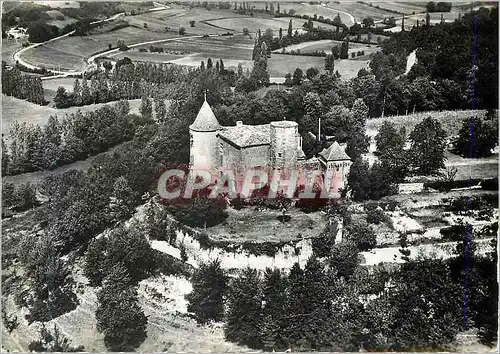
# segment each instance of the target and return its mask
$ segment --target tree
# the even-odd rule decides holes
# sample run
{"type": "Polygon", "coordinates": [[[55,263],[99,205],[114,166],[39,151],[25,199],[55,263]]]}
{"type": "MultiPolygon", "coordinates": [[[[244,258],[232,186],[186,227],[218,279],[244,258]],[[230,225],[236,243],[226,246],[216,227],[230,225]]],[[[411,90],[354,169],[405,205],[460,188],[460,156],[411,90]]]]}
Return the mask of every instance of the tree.
{"type": "Polygon", "coordinates": [[[469,119],[464,120],[454,144],[454,152],[462,156],[476,158],[489,156],[493,153],[490,151],[494,148],[498,141],[497,128],[497,123],[494,121],[490,121],[482,120],[480,117],[474,116],[469,119]]]}
{"type": "Polygon", "coordinates": [[[311,80],[316,77],[319,73],[318,69],[314,68],[316,67],[311,67],[306,70],[306,76],[308,80],[311,80]]]}
{"type": "Polygon", "coordinates": [[[196,21],[192,20],[190,22],[189,20],[190,26],[191,27],[195,27],[195,22],[196,21]]]}
{"type": "Polygon", "coordinates": [[[238,277],[234,278],[230,283],[229,291],[227,301],[227,309],[225,326],[224,331],[226,340],[255,348],[262,348],[262,343],[259,332],[262,325],[262,289],[261,285],[262,281],[258,270],[250,268],[246,268],[240,272],[238,277]]]}
{"type": "Polygon", "coordinates": [[[373,18],[369,17],[362,19],[362,23],[365,28],[369,28],[373,26],[374,26],[375,23],[374,22],[373,18]]]}
{"type": "Polygon", "coordinates": [[[283,36],[283,30],[280,26],[279,31],[279,37],[278,37],[280,41],[282,40],[283,36]]]}
{"type": "Polygon", "coordinates": [[[377,155],[382,164],[388,171],[388,175],[391,176],[394,182],[399,183],[405,179],[408,171],[408,165],[405,150],[404,152],[405,141],[405,137],[400,134],[393,123],[385,120],[379,130],[379,132],[375,138],[377,147],[377,155]]]}
{"type": "Polygon", "coordinates": [[[446,145],[446,133],[439,122],[430,116],[429,116],[416,125],[409,138],[411,142],[410,161],[413,169],[417,171],[418,173],[427,175],[437,172],[439,169],[444,167],[444,153],[446,145]]]}
{"type": "Polygon", "coordinates": [[[361,221],[353,221],[345,228],[346,234],[346,239],[351,241],[355,243],[360,251],[368,251],[376,246],[376,238],[374,230],[365,222],[361,221]]]}
{"type": "Polygon", "coordinates": [[[139,304],[137,290],[135,286],[131,286],[131,280],[125,267],[120,264],[116,264],[110,271],[97,295],[98,305],[96,312],[97,326],[98,331],[104,334],[104,341],[108,349],[112,351],[133,351],[145,340],[146,336],[147,319],[139,304]]]}
{"type": "Polygon", "coordinates": [[[352,198],[359,201],[365,200],[369,198],[370,192],[370,186],[369,163],[360,157],[353,161],[353,164],[351,165],[349,174],[347,179],[349,188],[352,198]]]}
{"type": "Polygon", "coordinates": [[[9,167],[10,159],[7,147],[3,138],[3,136],[1,141],[2,157],[2,175],[4,176],[8,174],[9,172],[9,167]]]}
{"type": "Polygon", "coordinates": [[[53,99],[56,107],[59,108],[63,108],[70,107],[72,102],[70,102],[70,97],[67,92],[65,88],[63,86],[59,86],[53,99]]]}
{"type": "Polygon", "coordinates": [[[184,27],[180,27],[178,31],[179,35],[184,35],[185,33],[186,32],[184,27]]]}
{"type": "Polygon", "coordinates": [[[260,57],[259,59],[254,62],[254,66],[251,73],[250,78],[252,80],[257,84],[257,87],[267,86],[269,83],[269,74],[267,70],[267,59],[264,57],[260,57]]]}
{"type": "Polygon", "coordinates": [[[33,321],[48,321],[76,308],[78,300],[72,289],[74,281],[71,276],[71,272],[69,268],[56,252],[54,239],[49,236],[40,239],[36,239],[31,235],[26,235],[22,242],[23,247],[20,247],[19,256],[26,269],[26,274],[29,279],[30,291],[26,299],[27,306],[30,312],[27,318],[30,323],[33,321]]]}
{"type": "Polygon", "coordinates": [[[340,59],[348,59],[348,55],[349,45],[348,39],[342,42],[340,50],[340,59]]]}
{"type": "Polygon", "coordinates": [[[245,35],[249,35],[249,29],[245,27],[244,29],[243,27],[243,34],[245,35]]]}
{"type": "Polygon", "coordinates": [[[222,321],[224,314],[224,303],[227,291],[229,278],[226,273],[221,267],[220,261],[216,260],[208,263],[202,263],[192,276],[193,291],[185,296],[188,301],[188,311],[194,313],[198,322],[203,324],[212,321],[222,321]]]}
{"type": "Polygon", "coordinates": [[[292,36],[293,30],[292,19],[290,19],[287,32],[287,35],[290,39],[292,36]]]}
{"type": "Polygon", "coordinates": [[[333,74],[335,66],[334,65],[334,55],[327,54],[325,58],[325,70],[331,75],[333,74]]]}
{"type": "Polygon", "coordinates": [[[120,175],[115,181],[113,187],[113,191],[110,198],[109,207],[109,215],[116,223],[128,217],[133,213],[136,200],[137,196],[131,188],[126,178],[120,175]]]}
{"type": "Polygon", "coordinates": [[[42,322],[42,327],[40,330],[40,339],[31,342],[28,346],[29,351],[34,352],[80,352],[84,351],[84,347],[82,346],[75,347],[71,346],[71,341],[62,334],[56,324],[54,325],[52,334],[45,326],[42,322]]]}
{"type": "Polygon", "coordinates": [[[296,85],[298,86],[302,84],[303,76],[303,72],[300,68],[296,68],[293,75],[292,80],[292,85],[296,85]]]}
{"type": "Polygon", "coordinates": [[[282,274],[278,269],[274,269],[266,268],[263,281],[263,310],[265,314],[263,327],[262,325],[260,333],[265,349],[273,350],[274,349],[283,348],[287,345],[283,336],[282,328],[284,324],[283,322],[283,318],[286,312],[287,300],[287,295],[286,290],[287,282],[286,275],[282,274]]]}
{"type": "Polygon", "coordinates": [[[165,103],[166,102],[162,99],[156,99],[155,102],[155,116],[156,120],[160,123],[165,123],[166,121],[167,115],[167,111],[165,103]]]}
{"type": "Polygon", "coordinates": [[[211,58],[208,58],[207,63],[207,67],[206,65],[207,70],[211,69],[213,67],[213,63],[211,58]]]}
{"type": "Polygon", "coordinates": [[[153,109],[151,99],[147,97],[142,97],[140,111],[143,118],[147,119],[151,119],[152,117],[152,111],[153,109]]]}
{"type": "Polygon", "coordinates": [[[342,26],[342,24],[343,24],[339,13],[336,13],[338,14],[334,17],[333,21],[333,25],[337,27],[337,31],[338,29],[338,28],[342,26]]]}

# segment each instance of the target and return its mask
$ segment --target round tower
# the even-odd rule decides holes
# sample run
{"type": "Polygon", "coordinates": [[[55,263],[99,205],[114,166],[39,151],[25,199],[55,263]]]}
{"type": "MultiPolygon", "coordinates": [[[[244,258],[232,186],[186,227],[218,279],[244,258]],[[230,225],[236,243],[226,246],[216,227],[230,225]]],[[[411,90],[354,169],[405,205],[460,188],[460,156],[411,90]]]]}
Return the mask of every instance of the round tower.
{"type": "Polygon", "coordinates": [[[298,132],[298,125],[296,122],[283,120],[283,121],[270,122],[270,163],[273,168],[279,168],[294,167],[297,165],[299,148],[300,146],[300,136],[298,132]]]}
{"type": "Polygon", "coordinates": [[[220,163],[220,152],[217,133],[222,129],[210,106],[206,100],[205,100],[193,124],[189,126],[190,132],[190,168],[200,169],[214,171],[218,170],[220,163]]]}

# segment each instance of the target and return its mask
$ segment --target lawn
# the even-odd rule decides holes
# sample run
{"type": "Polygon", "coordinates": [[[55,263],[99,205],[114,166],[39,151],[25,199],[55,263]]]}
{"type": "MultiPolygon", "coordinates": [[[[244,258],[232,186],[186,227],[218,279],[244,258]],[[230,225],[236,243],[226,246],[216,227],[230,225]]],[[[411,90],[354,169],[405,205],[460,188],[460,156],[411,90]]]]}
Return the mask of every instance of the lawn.
{"type": "Polygon", "coordinates": [[[296,208],[291,208],[287,214],[291,216],[291,221],[283,223],[278,220],[278,216],[283,214],[278,210],[257,210],[256,207],[246,207],[240,210],[236,210],[232,208],[227,208],[228,217],[223,223],[206,229],[212,239],[219,241],[225,240],[229,240],[236,243],[245,241],[256,242],[277,242],[295,240],[303,238],[316,237],[324,230],[326,219],[324,215],[320,212],[306,214],[296,208]]]}
{"type": "MultiPolygon", "coordinates": [[[[313,67],[317,68],[320,72],[324,71],[325,58],[323,57],[302,56],[296,55],[289,55],[273,54],[268,60],[268,70],[271,77],[283,77],[288,73],[293,74],[296,68],[300,68],[305,72],[308,68],[313,67]]],[[[343,79],[349,79],[355,77],[361,68],[366,68],[368,64],[369,60],[354,60],[344,59],[344,60],[335,60],[335,70],[338,70],[343,79]]]]}
{"type": "MultiPolygon", "coordinates": [[[[34,124],[45,124],[47,121],[50,115],[56,115],[61,118],[66,114],[76,113],[79,109],[83,112],[87,111],[91,111],[103,106],[105,104],[95,104],[78,107],[74,107],[62,109],[57,109],[47,106],[40,106],[29,102],[25,100],[21,100],[13,97],[2,95],[2,133],[4,136],[8,136],[11,124],[15,121],[22,122],[28,122],[34,124]]],[[[138,113],[141,102],[141,99],[130,100],[130,109],[132,113],[138,113]]],[[[46,97],[50,101],[53,97],[46,97]]]]}

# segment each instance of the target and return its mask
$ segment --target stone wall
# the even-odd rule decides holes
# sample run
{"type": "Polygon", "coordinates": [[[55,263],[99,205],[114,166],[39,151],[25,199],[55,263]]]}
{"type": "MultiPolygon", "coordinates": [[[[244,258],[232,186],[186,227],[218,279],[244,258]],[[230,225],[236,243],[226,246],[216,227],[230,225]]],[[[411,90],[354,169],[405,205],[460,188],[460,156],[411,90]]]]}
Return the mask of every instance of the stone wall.
{"type": "Polygon", "coordinates": [[[190,131],[191,136],[190,157],[190,164],[197,168],[210,170],[219,168],[220,163],[220,159],[217,132],[204,132],[190,131]]]}

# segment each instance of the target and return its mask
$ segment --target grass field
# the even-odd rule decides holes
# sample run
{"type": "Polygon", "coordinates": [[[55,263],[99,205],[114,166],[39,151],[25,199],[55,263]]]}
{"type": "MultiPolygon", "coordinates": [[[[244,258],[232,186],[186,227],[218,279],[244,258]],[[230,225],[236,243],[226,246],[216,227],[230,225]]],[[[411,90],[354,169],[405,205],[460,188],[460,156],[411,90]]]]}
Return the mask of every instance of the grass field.
{"type": "MultiPolygon", "coordinates": [[[[321,40],[315,41],[305,42],[288,46],[274,51],[276,53],[280,53],[284,50],[286,52],[295,51],[299,50],[303,53],[311,53],[317,51],[323,51],[330,55],[332,47],[336,46],[340,46],[342,42],[333,40],[321,40]]],[[[350,42],[349,45],[349,55],[353,52],[364,51],[365,55],[363,57],[364,61],[372,53],[380,50],[379,46],[373,45],[368,45],[360,43],[354,43],[350,42]]]]}
{"type": "MultiPolygon", "coordinates": [[[[8,96],[2,95],[2,133],[4,136],[8,136],[11,124],[15,121],[22,122],[28,122],[34,124],[45,124],[50,115],[57,115],[60,119],[66,114],[74,113],[80,110],[83,112],[95,110],[105,104],[95,104],[78,107],[74,107],[62,109],[57,109],[47,106],[40,106],[27,101],[8,96]]],[[[131,113],[138,113],[141,102],[141,99],[129,100],[131,113]]],[[[52,97],[46,97],[46,99],[52,99],[52,97]]]]}
{"type": "Polygon", "coordinates": [[[13,40],[6,39],[2,39],[2,43],[1,47],[2,51],[2,61],[4,61],[9,65],[14,65],[15,63],[13,57],[14,53],[21,49],[22,47],[23,40],[19,39],[16,41],[12,39],[13,40]]]}
{"type": "MultiPolygon", "coordinates": [[[[404,127],[406,128],[406,133],[409,134],[414,128],[416,124],[417,124],[427,117],[431,116],[439,121],[449,137],[450,136],[456,135],[460,128],[464,119],[469,118],[475,113],[470,110],[458,110],[456,111],[445,111],[423,112],[419,112],[414,114],[395,116],[390,116],[382,118],[376,118],[367,120],[366,127],[366,134],[369,136],[375,136],[384,121],[390,121],[396,125],[397,129],[404,127]]],[[[477,111],[476,114],[480,117],[484,117],[487,111],[477,111]]]]}
{"type": "Polygon", "coordinates": [[[296,208],[291,208],[287,214],[291,217],[291,221],[284,223],[280,222],[277,217],[283,214],[278,210],[267,210],[258,211],[253,207],[249,207],[237,210],[231,208],[227,209],[228,217],[223,223],[206,229],[212,239],[217,240],[230,240],[236,242],[242,241],[261,242],[277,242],[295,240],[302,238],[316,237],[323,231],[325,224],[325,219],[323,214],[319,212],[306,214],[296,208]]]}
{"type": "MultiPolygon", "coordinates": [[[[401,1],[377,1],[373,3],[374,7],[378,5],[380,9],[385,9],[407,14],[412,14],[413,12],[417,13],[426,11],[426,2],[413,2],[407,1],[409,2],[401,1]]],[[[374,8],[375,12],[378,9],[374,8]]]]}
{"type": "MultiPolygon", "coordinates": [[[[289,12],[292,8],[297,15],[303,15],[314,16],[316,13],[317,17],[322,16],[333,20],[339,13],[342,22],[348,26],[352,26],[354,23],[354,18],[350,14],[338,9],[332,9],[328,7],[319,5],[315,5],[309,4],[305,2],[301,3],[290,3],[292,2],[284,3],[280,3],[280,11],[282,12],[286,11],[289,12]]],[[[254,6],[259,9],[265,9],[265,2],[250,2],[249,5],[254,6]]],[[[276,8],[276,4],[274,4],[275,10],[276,8]]]]}
{"type": "Polygon", "coordinates": [[[41,82],[43,82],[44,92],[44,96],[46,100],[51,101],[55,95],[57,90],[59,86],[63,86],[68,92],[72,92],[75,79],[76,78],[57,78],[55,79],[45,80],[41,82]]]}
{"type": "MultiPolygon", "coordinates": [[[[342,2],[338,3],[330,2],[326,6],[334,10],[340,10],[348,13],[354,16],[357,23],[362,23],[363,18],[371,17],[375,21],[379,21],[392,16],[395,16],[396,14],[390,12],[382,9],[378,9],[374,7],[370,7],[369,5],[361,3],[357,1],[350,2],[342,2]]],[[[374,3],[375,6],[378,3],[374,3]]]]}
{"type": "MultiPolygon", "coordinates": [[[[296,68],[300,68],[305,72],[310,67],[316,67],[320,72],[324,71],[325,58],[321,57],[302,56],[294,55],[287,55],[273,54],[268,60],[268,70],[271,77],[283,77],[288,73],[293,73],[296,68]]],[[[368,64],[368,60],[350,60],[347,59],[343,60],[335,60],[335,70],[338,70],[343,79],[349,79],[355,77],[361,68],[366,68],[368,64]]]]}
{"type": "Polygon", "coordinates": [[[126,44],[132,44],[148,40],[155,40],[175,37],[178,34],[170,33],[159,33],[133,27],[127,27],[112,32],[96,34],[90,34],[84,37],[66,37],[23,52],[21,55],[24,60],[31,64],[44,66],[48,68],[52,68],[78,71],[85,69],[85,59],[89,57],[94,53],[107,49],[109,43],[116,47],[118,39],[123,39],[126,44]]]}
{"type": "MultiPolygon", "coordinates": [[[[243,28],[248,28],[250,32],[257,32],[259,28],[263,32],[269,28],[273,30],[275,36],[278,36],[279,28],[282,28],[285,34],[288,27],[290,19],[292,20],[292,24],[293,30],[303,30],[303,25],[306,20],[287,17],[269,18],[247,17],[227,17],[229,18],[214,19],[206,22],[216,26],[233,30],[237,32],[242,32],[243,28]]],[[[320,27],[328,29],[335,29],[336,27],[316,21],[313,21],[314,27],[320,27]]]]}
{"type": "MultiPolygon", "coordinates": [[[[170,9],[163,10],[134,16],[129,16],[124,19],[135,26],[143,27],[145,22],[149,29],[155,31],[164,31],[167,26],[172,30],[177,31],[180,27],[184,27],[187,34],[213,34],[224,33],[229,30],[221,28],[202,22],[214,19],[232,17],[237,18],[242,17],[231,12],[217,9],[213,9],[209,11],[205,9],[196,7],[191,9],[187,6],[171,5],[170,9]],[[190,23],[191,19],[195,21],[195,26],[191,28],[190,23]]],[[[243,30],[239,28],[238,31],[243,30]]]]}

